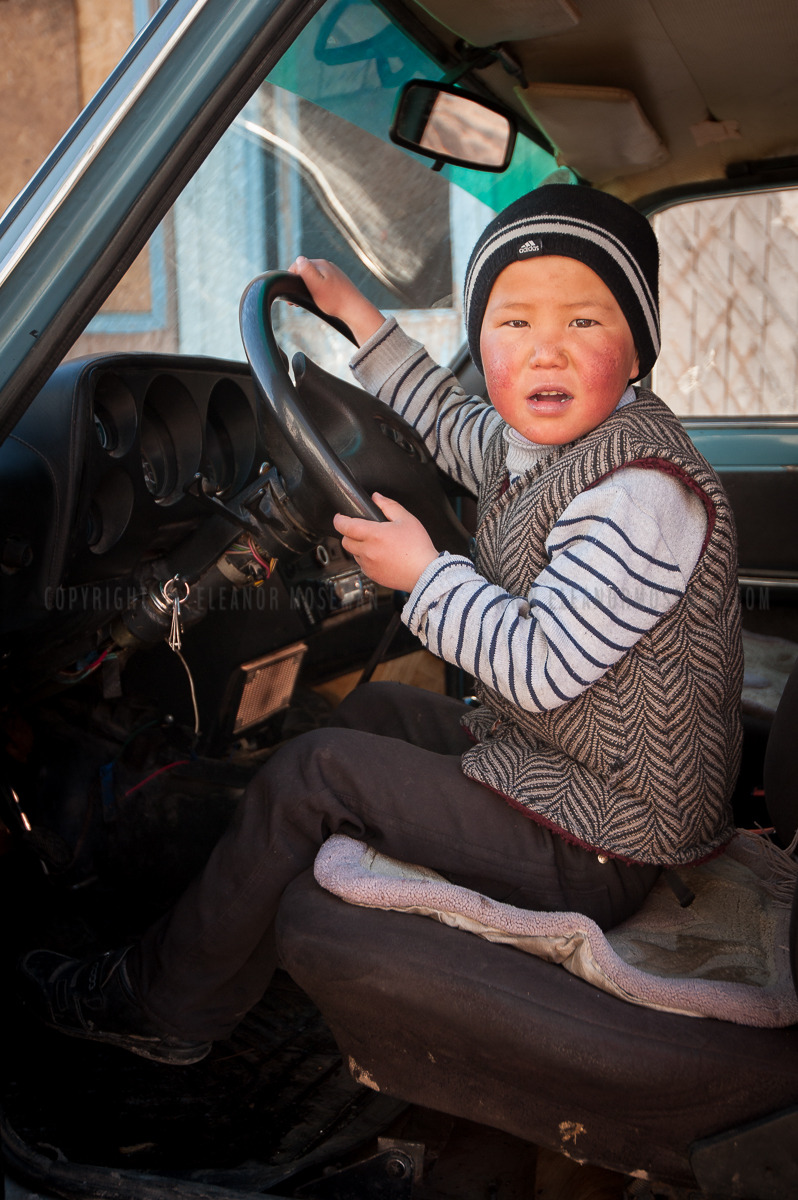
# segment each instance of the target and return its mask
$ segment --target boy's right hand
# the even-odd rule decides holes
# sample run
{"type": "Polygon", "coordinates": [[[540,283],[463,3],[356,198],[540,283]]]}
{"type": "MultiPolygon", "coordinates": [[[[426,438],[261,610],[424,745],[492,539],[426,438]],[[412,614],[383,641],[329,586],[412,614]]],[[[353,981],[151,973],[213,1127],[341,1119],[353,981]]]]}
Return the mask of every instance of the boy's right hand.
{"type": "Polygon", "coordinates": [[[385,319],[382,313],[364,296],[343,271],[325,259],[309,259],[301,254],[289,268],[289,272],[302,277],[317,307],[326,314],[342,320],[351,330],[360,347],[380,328],[385,319]]]}

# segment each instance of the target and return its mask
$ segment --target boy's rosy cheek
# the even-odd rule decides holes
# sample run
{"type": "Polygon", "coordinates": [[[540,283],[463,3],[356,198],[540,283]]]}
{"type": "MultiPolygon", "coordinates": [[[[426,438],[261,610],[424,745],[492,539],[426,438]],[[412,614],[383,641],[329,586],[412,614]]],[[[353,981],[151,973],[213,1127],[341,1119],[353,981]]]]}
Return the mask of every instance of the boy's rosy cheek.
{"type": "Polygon", "coordinates": [[[483,350],[482,355],[484,372],[489,392],[494,391],[498,393],[505,389],[512,383],[516,374],[504,356],[495,351],[483,350]]]}
{"type": "Polygon", "coordinates": [[[602,350],[597,350],[588,362],[584,363],[581,371],[582,381],[587,387],[599,387],[604,383],[614,382],[621,374],[628,378],[627,367],[632,366],[627,361],[627,357],[623,352],[608,347],[602,350]]]}

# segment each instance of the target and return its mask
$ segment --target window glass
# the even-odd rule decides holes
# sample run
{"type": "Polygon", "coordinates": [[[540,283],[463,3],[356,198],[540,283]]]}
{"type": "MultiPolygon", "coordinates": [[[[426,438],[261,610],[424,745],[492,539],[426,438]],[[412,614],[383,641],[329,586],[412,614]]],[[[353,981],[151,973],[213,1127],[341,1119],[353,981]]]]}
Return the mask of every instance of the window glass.
{"type": "MultiPolygon", "coordinates": [[[[238,323],[238,300],[250,280],[267,269],[288,267],[298,253],[335,260],[384,312],[400,311],[407,331],[421,337],[440,361],[449,361],[463,340],[460,294],[469,251],[492,213],[557,169],[553,158],[520,136],[512,164],[502,176],[456,168],[433,171],[429,160],[404,151],[389,142],[388,132],[399,87],[412,77],[440,78],[443,72],[369,0],[332,0],[310,21],[193,177],[143,252],[76,344],[73,354],[132,348],[243,359],[238,323]]],[[[273,309],[285,350],[303,349],[329,369],[345,376],[351,347],[314,317],[282,303],[273,309]]]]}
{"type": "Polygon", "coordinates": [[[653,375],[654,390],[681,416],[736,416],[798,414],[798,360],[796,356],[796,330],[798,326],[798,190],[777,190],[700,200],[668,208],[654,217],[653,223],[660,242],[662,351],[653,375]]]}

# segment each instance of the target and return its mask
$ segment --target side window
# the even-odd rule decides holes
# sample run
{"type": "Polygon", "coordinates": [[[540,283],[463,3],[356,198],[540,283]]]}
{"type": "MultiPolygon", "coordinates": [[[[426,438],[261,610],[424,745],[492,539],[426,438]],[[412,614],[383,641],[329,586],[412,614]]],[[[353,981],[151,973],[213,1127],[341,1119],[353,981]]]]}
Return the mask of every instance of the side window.
{"type": "Polygon", "coordinates": [[[784,416],[798,414],[798,358],[795,351],[798,326],[798,189],[786,189],[693,201],[664,210],[652,219],[661,247],[661,315],[663,346],[653,377],[654,390],[682,417],[784,416]]]}

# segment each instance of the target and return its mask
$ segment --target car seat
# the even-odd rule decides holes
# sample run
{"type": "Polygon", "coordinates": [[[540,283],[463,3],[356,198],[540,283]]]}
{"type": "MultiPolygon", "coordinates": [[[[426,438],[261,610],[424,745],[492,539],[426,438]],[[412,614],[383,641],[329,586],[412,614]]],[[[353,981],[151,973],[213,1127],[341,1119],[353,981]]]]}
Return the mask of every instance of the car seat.
{"type": "MultiPolygon", "coordinates": [[[[798,1027],[763,1029],[661,1012],[619,1000],[552,964],[417,916],[350,905],[321,889],[309,872],[290,886],[279,912],[278,939],[283,965],[321,1009],[353,1074],[366,1085],[408,1101],[494,1127],[582,1161],[676,1185],[698,1187],[706,1196],[774,1200],[798,1193],[798,1027]]],[[[767,805],[781,843],[787,845],[798,826],[798,664],[785,688],[769,737],[764,774],[767,805]]],[[[798,891],[796,887],[790,932],[792,976],[798,985],[798,891]]]]}

